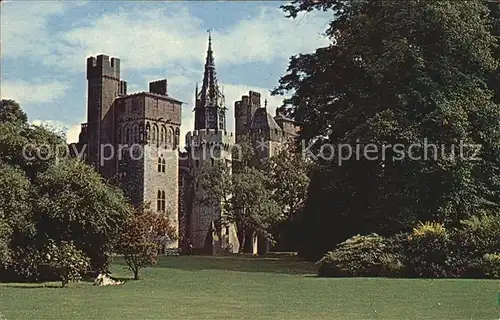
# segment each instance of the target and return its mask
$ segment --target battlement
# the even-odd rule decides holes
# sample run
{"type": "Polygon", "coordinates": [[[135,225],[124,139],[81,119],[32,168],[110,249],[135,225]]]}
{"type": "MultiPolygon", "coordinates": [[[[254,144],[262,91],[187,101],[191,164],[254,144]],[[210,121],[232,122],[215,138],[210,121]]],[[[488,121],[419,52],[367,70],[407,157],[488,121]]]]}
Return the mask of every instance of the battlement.
{"type": "Polygon", "coordinates": [[[233,133],[229,132],[221,131],[217,131],[214,129],[203,129],[199,130],[196,130],[186,133],[186,145],[199,144],[203,142],[208,143],[213,143],[234,144],[234,137],[233,133]]]}
{"type": "Polygon", "coordinates": [[[120,80],[120,59],[112,57],[111,60],[109,56],[101,54],[96,57],[89,57],[87,60],[87,79],[98,78],[104,76],[110,77],[115,79],[120,80]]]}

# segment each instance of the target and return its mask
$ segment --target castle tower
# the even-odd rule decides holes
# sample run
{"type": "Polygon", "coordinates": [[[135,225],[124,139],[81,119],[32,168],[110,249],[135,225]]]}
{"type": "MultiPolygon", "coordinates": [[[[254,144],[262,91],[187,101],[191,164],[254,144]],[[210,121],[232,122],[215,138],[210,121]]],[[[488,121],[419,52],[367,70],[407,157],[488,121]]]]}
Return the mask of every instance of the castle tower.
{"type": "Polygon", "coordinates": [[[226,130],[226,124],[225,113],[226,109],[225,104],[225,99],[223,94],[219,88],[215,70],[215,66],[212,48],[211,45],[211,36],[209,32],[209,40],[203,79],[201,90],[198,91],[198,87],[196,88],[195,105],[195,130],[208,129],[212,129],[224,131],[226,130]]]}
{"type": "Polygon", "coordinates": [[[249,131],[252,118],[254,115],[256,110],[261,107],[261,102],[260,100],[261,96],[259,92],[249,91],[249,94],[242,96],[240,101],[236,101],[234,110],[235,122],[236,143],[240,142],[242,136],[247,135],[249,131]]]}
{"type": "Polygon", "coordinates": [[[109,149],[103,146],[108,145],[114,144],[114,123],[113,104],[115,99],[120,95],[126,94],[126,82],[120,80],[120,59],[116,58],[109,59],[109,56],[100,54],[96,57],[89,57],[87,60],[87,72],[88,88],[87,131],[88,132],[87,143],[88,163],[97,166],[105,178],[110,178],[114,172],[113,162],[102,163],[101,159],[109,157],[101,152],[109,149]]]}
{"type": "MultiPolygon", "coordinates": [[[[211,37],[210,34],[202,87],[199,91],[197,86],[195,93],[195,130],[186,134],[187,164],[191,181],[195,181],[199,174],[202,167],[206,165],[213,165],[216,161],[223,163],[231,169],[232,155],[232,148],[234,144],[233,134],[226,132],[225,105],[224,95],[219,89],[217,82],[213,54],[211,47],[211,37]]],[[[239,246],[236,229],[234,225],[221,226],[220,222],[222,218],[221,205],[208,206],[200,204],[197,200],[205,191],[194,186],[193,193],[193,199],[188,201],[193,204],[188,213],[188,223],[189,237],[195,249],[206,253],[217,254],[224,252],[238,252],[239,246]]]]}

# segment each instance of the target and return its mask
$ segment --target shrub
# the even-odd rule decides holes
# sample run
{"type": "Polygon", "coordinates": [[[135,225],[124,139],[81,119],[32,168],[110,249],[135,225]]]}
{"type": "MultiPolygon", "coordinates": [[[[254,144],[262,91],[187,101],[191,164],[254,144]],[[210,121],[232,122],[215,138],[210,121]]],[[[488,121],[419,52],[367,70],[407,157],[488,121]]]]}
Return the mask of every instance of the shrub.
{"type": "Polygon", "coordinates": [[[500,254],[496,253],[498,254],[486,254],[483,256],[481,265],[485,276],[491,278],[497,279],[500,278],[500,254]]]}
{"type": "Polygon", "coordinates": [[[474,216],[466,220],[461,221],[462,226],[461,230],[458,231],[462,247],[467,250],[470,255],[482,257],[485,253],[500,252],[500,215],[485,214],[478,216],[474,216]]]}
{"type": "Polygon", "coordinates": [[[405,267],[400,256],[396,254],[392,253],[385,253],[380,256],[381,271],[380,274],[381,276],[392,277],[402,276],[404,271],[405,267]]]}
{"type": "Polygon", "coordinates": [[[46,265],[58,278],[61,282],[63,287],[67,287],[69,282],[77,282],[82,279],[83,276],[90,267],[90,259],[84,255],[83,251],[76,249],[73,243],[63,242],[57,245],[52,242],[46,248],[45,253],[46,265]]]}
{"type": "Polygon", "coordinates": [[[1,281],[30,281],[49,280],[46,274],[42,273],[43,265],[43,259],[39,251],[33,247],[20,247],[9,250],[7,258],[0,273],[1,281]]]}
{"type": "Polygon", "coordinates": [[[328,253],[321,259],[317,262],[318,268],[318,275],[330,277],[339,276],[378,276],[381,272],[381,257],[387,250],[387,239],[374,233],[365,236],[357,235],[339,244],[336,249],[328,253]]]}
{"type": "Polygon", "coordinates": [[[410,275],[421,277],[445,277],[447,274],[447,269],[449,261],[449,240],[447,231],[441,223],[428,222],[422,223],[415,227],[408,238],[407,267],[410,275]]]}

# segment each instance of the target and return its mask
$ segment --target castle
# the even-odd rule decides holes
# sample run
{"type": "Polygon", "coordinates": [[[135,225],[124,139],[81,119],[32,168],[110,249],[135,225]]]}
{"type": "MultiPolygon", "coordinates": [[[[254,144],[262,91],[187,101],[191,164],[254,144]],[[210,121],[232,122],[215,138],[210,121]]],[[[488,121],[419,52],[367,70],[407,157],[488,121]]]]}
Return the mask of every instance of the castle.
{"type": "MultiPolygon", "coordinates": [[[[267,103],[261,107],[260,94],[251,91],[235,103],[235,134],[227,132],[225,98],[219,87],[211,44],[210,34],[201,89],[196,84],[195,97],[195,119],[194,130],[186,134],[185,141],[185,151],[179,151],[181,117],[183,102],[168,95],[166,79],[149,82],[149,92],[127,93],[127,82],[120,78],[120,59],[102,55],[87,58],[88,103],[87,112],[87,123],[83,123],[76,149],[81,150],[84,161],[96,167],[105,179],[121,187],[134,205],[149,204],[151,210],[168,215],[171,223],[176,227],[180,240],[170,241],[165,245],[166,251],[184,250],[189,240],[197,251],[214,254],[225,252],[238,252],[239,246],[236,227],[232,225],[222,227],[216,223],[221,219],[220,208],[200,205],[195,199],[204,190],[199,190],[192,184],[201,167],[208,162],[223,161],[230,169],[233,165],[231,148],[246,135],[255,146],[259,140],[261,148],[256,149],[256,161],[270,157],[287,140],[296,134],[297,126],[293,120],[285,116],[283,108],[278,108],[274,118],[267,111],[267,103]]],[[[257,254],[256,243],[250,250],[257,254]]]]}

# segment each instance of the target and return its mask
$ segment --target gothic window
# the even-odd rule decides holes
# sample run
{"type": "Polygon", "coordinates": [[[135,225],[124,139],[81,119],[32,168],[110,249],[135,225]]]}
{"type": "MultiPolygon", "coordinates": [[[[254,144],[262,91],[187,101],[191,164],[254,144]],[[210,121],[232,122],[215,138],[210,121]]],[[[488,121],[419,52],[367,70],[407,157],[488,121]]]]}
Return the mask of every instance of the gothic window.
{"type": "Polygon", "coordinates": [[[211,164],[213,167],[215,162],[214,158],[211,158],[211,164]]]}
{"type": "Polygon", "coordinates": [[[151,137],[150,136],[150,130],[151,132],[150,124],[148,121],[146,124],[146,140],[149,141],[151,137]]]}
{"type": "Polygon", "coordinates": [[[167,139],[167,145],[169,146],[173,146],[173,136],[174,132],[172,127],[170,127],[168,128],[167,139]]]}
{"type": "Polygon", "coordinates": [[[124,132],[123,141],[126,145],[127,144],[131,141],[129,141],[130,133],[130,129],[128,125],[125,128],[124,132]]]}
{"type": "Polygon", "coordinates": [[[135,143],[139,142],[139,129],[138,124],[134,124],[133,127],[133,131],[132,129],[133,133],[132,142],[135,143]]]}
{"type": "Polygon", "coordinates": [[[166,202],[165,197],[165,191],[159,190],[158,189],[157,198],[157,211],[160,212],[165,212],[165,206],[166,202]]]}
{"type": "Polygon", "coordinates": [[[175,133],[174,139],[174,143],[173,148],[174,150],[177,149],[179,142],[180,131],[179,128],[176,128],[175,133]]]}
{"type": "Polygon", "coordinates": [[[153,142],[157,142],[158,136],[158,126],[155,124],[153,124],[152,133],[152,140],[153,142]]]}
{"type": "Polygon", "coordinates": [[[144,142],[144,137],[145,139],[144,134],[145,134],[144,131],[144,125],[141,123],[139,126],[139,142],[142,143],[144,142]]]}
{"type": "Polygon", "coordinates": [[[119,127],[117,131],[117,136],[116,140],[119,145],[122,141],[121,142],[122,136],[122,129],[119,127]]]}
{"type": "Polygon", "coordinates": [[[166,167],[166,161],[163,157],[159,157],[158,160],[157,164],[158,168],[158,172],[160,172],[165,173],[166,167]]]}
{"type": "Polygon", "coordinates": [[[165,126],[162,125],[161,128],[160,138],[159,143],[162,145],[164,145],[166,136],[166,130],[165,126]]]}

